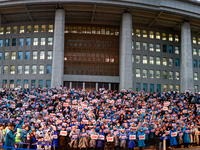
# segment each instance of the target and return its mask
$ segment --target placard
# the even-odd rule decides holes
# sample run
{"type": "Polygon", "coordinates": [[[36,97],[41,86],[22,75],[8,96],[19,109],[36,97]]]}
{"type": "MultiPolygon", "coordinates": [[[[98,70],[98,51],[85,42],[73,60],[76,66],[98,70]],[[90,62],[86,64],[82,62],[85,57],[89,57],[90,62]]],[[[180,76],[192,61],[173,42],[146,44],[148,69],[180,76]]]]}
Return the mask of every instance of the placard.
{"type": "Polygon", "coordinates": [[[79,137],[77,136],[79,135],[76,134],[72,135],[73,140],[74,139],[79,137]]]}
{"type": "Polygon", "coordinates": [[[171,137],[176,137],[177,136],[177,132],[172,132],[171,135],[171,137]]]}
{"type": "Polygon", "coordinates": [[[91,139],[97,140],[98,139],[98,135],[91,135],[91,139]]]}
{"type": "Polygon", "coordinates": [[[113,142],[114,140],[114,138],[112,137],[107,137],[107,142],[113,142]]]}
{"type": "Polygon", "coordinates": [[[98,138],[100,140],[104,140],[105,138],[105,136],[103,135],[99,135],[98,138]]]}
{"type": "Polygon", "coordinates": [[[63,136],[67,136],[67,131],[60,131],[60,135],[63,136]]]}
{"type": "Polygon", "coordinates": [[[196,130],[195,135],[199,135],[199,131],[197,131],[196,130]]]}
{"type": "Polygon", "coordinates": [[[165,134],[169,135],[170,131],[165,131],[165,134]]]}
{"type": "Polygon", "coordinates": [[[145,135],[139,135],[139,140],[145,140],[145,135]]]}
{"type": "Polygon", "coordinates": [[[129,139],[131,140],[135,140],[136,139],[136,135],[129,135],[129,139]]]}

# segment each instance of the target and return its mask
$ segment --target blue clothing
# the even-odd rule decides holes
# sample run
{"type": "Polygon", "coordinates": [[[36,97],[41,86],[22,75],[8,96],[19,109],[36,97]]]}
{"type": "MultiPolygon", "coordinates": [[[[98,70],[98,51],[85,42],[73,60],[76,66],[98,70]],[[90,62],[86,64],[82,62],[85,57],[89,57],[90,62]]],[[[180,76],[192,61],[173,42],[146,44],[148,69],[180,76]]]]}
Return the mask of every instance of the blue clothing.
{"type": "Polygon", "coordinates": [[[53,139],[52,144],[54,145],[55,143],[55,147],[58,147],[58,139],[59,133],[56,131],[54,131],[52,135],[57,135],[57,139],[55,136],[53,139]]]}
{"type": "Polygon", "coordinates": [[[183,139],[184,143],[190,143],[191,139],[190,141],[189,134],[191,133],[187,132],[189,130],[184,129],[183,131],[184,135],[183,133],[183,139]]]}
{"type": "Polygon", "coordinates": [[[138,131],[137,135],[138,141],[138,147],[145,147],[145,140],[140,140],[139,137],[141,135],[145,135],[144,132],[138,131]]]}
{"type": "Polygon", "coordinates": [[[15,145],[15,134],[13,134],[13,132],[9,129],[7,129],[5,139],[5,146],[12,147],[16,146],[15,145]]]}
{"type": "Polygon", "coordinates": [[[129,139],[128,144],[128,148],[134,148],[135,146],[135,140],[130,140],[130,135],[137,135],[133,132],[129,132],[128,135],[128,141],[129,139]]]}
{"type": "Polygon", "coordinates": [[[171,138],[170,139],[170,144],[171,146],[176,145],[177,145],[177,142],[176,137],[172,137],[172,133],[177,132],[173,130],[171,130],[170,133],[171,138]]]}

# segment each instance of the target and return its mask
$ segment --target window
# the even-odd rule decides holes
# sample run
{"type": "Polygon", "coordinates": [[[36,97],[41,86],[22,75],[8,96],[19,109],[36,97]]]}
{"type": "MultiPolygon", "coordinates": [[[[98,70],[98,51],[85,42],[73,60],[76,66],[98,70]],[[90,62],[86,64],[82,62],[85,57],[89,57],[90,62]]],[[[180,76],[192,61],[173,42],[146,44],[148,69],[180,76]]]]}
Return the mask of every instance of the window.
{"type": "Polygon", "coordinates": [[[150,92],[153,93],[154,91],[154,84],[150,84],[150,92]]]}
{"type": "Polygon", "coordinates": [[[19,38],[19,46],[23,46],[24,40],[24,38],[19,38]]]}
{"type": "Polygon", "coordinates": [[[156,57],[156,65],[160,65],[161,64],[160,61],[160,57],[156,57]]]}
{"type": "Polygon", "coordinates": [[[132,49],[134,49],[134,41],[132,41],[132,49]]]}
{"type": "Polygon", "coordinates": [[[25,65],[25,74],[29,74],[29,66],[27,65],[25,65]]]}
{"type": "Polygon", "coordinates": [[[166,37],[166,33],[162,33],[162,40],[166,40],[167,38],[166,37]]]}
{"type": "Polygon", "coordinates": [[[3,88],[7,88],[7,80],[3,80],[3,88]]]}
{"type": "Polygon", "coordinates": [[[133,70],[132,77],[134,77],[134,68],[133,67],[132,72],[133,70]]]}
{"type": "Polygon", "coordinates": [[[153,65],[154,63],[154,58],[155,57],[151,56],[150,57],[149,63],[153,65]]]}
{"type": "Polygon", "coordinates": [[[147,78],[147,70],[145,69],[143,69],[143,78],[147,78]]]}
{"type": "Polygon", "coordinates": [[[144,92],[147,92],[147,83],[143,83],[143,88],[144,92]]]}
{"type": "MultiPolygon", "coordinates": [[[[134,55],[132,55],[132,63],[134,63],[134,55]]],[[[48,57],[48,56],[47,55],[47,57],[48,57]]]]}
{"type": "Polygon", "coordinates": [[[24,80],[24,88],[28,88],[28,80],[24,80]]]}
{"type": "Polygon", "coordinates": [[[167,71],[163,71],[163,79],[167,79],[167,71]]]}
{"type": "Polygon", "coordinates": [[[173,53],[173,46],[170,45],[169,48],[169,53],[173,53]]]}
{"type": "Polygon", "coordinates": [[[18,60],[22,60],[23,58],[23,53],[24,52],[20,51],[18,53],[18,60]]]}
{"type": "Polygon", "coordinates": [[[167,58],[164,57],[163,60],[163,66],[167,66],[167,58]]]}
{"type": "Polygon", "coordinates": [[[39,80],[39,86],[38,84],[39,88],[43,88],[43,80],[39,80]]]}
{"type": "Polygon", "coordinates": [[[21,88],[21,80],[17,80],[17,87],[20,88],[21,88]]]}
{"type": "Polygon", "coordinates": [[[32,65],[32,74],[37,74],[37,66],[36,65],[32,65]]]}
{"type": "Polygon", "coordinates": [[[24,26],[20,26],[20,33],[24,33],[24,26]]]}
{"type": "Polygon", "coordinates": [[[40,59],[45,59],[45,51],[40,51],[40,59]]]}
{"type": "Polygon", "coordinates": [[[4,33],[4,27],[1,27],[0,30],[0,35],[3,35],[4,33]]]}
{"type": "Polygon", "coordinates": [[[138,83],[136,85],[136,90],[137,92],[141,91],[141,85],[142,84],[138,83]]]}
{"type": "Polygon", "coordinates": [[[0,60],[2,60],[2,53],[0,53],[0,60]]]}
{"type": "Polygon", "coordinates": [[[11,74],[15,74],[15,66],[11,66],[10,70],[11,68],[10,73],[11,74]]]}
{"type": "Polygon", "coordinates": [[[136,36],[139,37],[141,36],[140,31],[139,29],[136,29],[136,36]]]}
{"type": "Polygon", "coordinates": [[[197,68],[197,60],[194,60],[194,68],[197,68]]]}
{"type": "Polygon", "coordinates": [[[150,70],[150,78],[153,79],[154,77],[154,70],[150,70]]]}
{"type": "Polygon", "coordinates": [[[31,25],[28,25],[27,28],[27,33],[31,33],[31,25]]]}
{"type": "Polygon", "coordinates": [[[9,60],[9,52],[5,52],[5,55],[4,60],[9,60]]]}
{"type": "Polygon", "coordinates": [[[52,66],[51,65],[47,65],[47,69],[46,74],[51,74],[52,66]]]}
{"type": "Polygon", "coordinates": [[[161,85],[159,84],[157,84],[157,89],[156,90],[157,92],[161,92],[161,85]]]}
{"type": "Polygon", "coordinates": [[[177,35],[175,35],[175,42],[179,42],[179,36],[177,35]]]}
{"type": "Polygon", "coordinates": [[[31,44],[31,38],[26,38],[26,46],[30,46],[31,44]]]}
{"type": "Polygon", "coordinates": [[[11,52],[11,60],[16,60],[16,52],[11,52]]]}
{"type": "Polygon", "coordinates": [[[179,80],[179,72],[175,72],[175,79],[178,80],[179,80]]]}
{"type": "Polygon", "coordinates": [[[14,88],[14,80],[10,80],[10,88],[14,88]]]}
{"type": "Polygon", "coordinates": [[[167,85],[165,83],[163,86],[163,91],[166,92],[167,92],[167,85]]]}
{"type": "Polygon", "coordinates": [[[193,44],[196,44],[197,43],[196,38],[197,37],[193,37],[193,44]]]}
{"type": "Polygon", "coordinates": [[[178,85],[176,85],[176,92],[179,93],[180,91],[180,86],[178,85]]]}
{"type": "Polygon", "coordinates": [[[48,45],[53,45],[53,39],[54,38],[50,37],[48,39],[48,45]]]}
{"type": "Polygon", "coordinates": [[[17,74],[22,74],[22,66],[20,65],[18,66],[17,67],[17,74]]]}
{"type": "Polygon", "coordinates": [[[4,66],[4,69],[3,74],[8,74],[8,66],[4,66]]]}
{"type": "Polygon", "coordinates": [[[30,59],[30,51],[26,51],[25,54],[25,59],[30,59]]]}
{"type": "MultiPolygon", "coordinates": [[[[47,59],[52,59],[52,51],[47,51],[47,59]]],[[[133,58],[134,59],[132,56],[132,61],[134,62],[133,58]]]]}
{"type": "Polygon", "coordinates": [[[33,38],[33,44],[34,46],[38,45],[38,38],[33,38]]]}
{"type": "Polygon", "coordinates": [[[156,32],[156,39],[160,39],[160,32],[156,32]]]}
{"type": "Polygon", "coordinates": [[[157,70],[156,73],[156,78],[159,79],[160,79],[160,70],[157,70]]]}
{"type": "Polygon", "coordinates": [[[173,59],[171,58],[169,58],[169,66],[173,66],[173,59]]]}
{"type": "Polygon", "coordinates": [[[45,45],[45,38],[43,38],[45,37],[41,38],[41,45],[45,45]]]}
{"type": "Polygon", "coordinates": [[[14,26],[13,29],[13,33],[16,34],[17,32],[17,26],[14,26]]]}
{"type": "Polygon", "coordinates": [[[195,48],[193,48],[193,55],[197,55],[197,49],[195,48]]]}
{"type": "Polygon", "coordinates": [[[0,47],[3,47],[3,40],[1,38],[0,43],[0,47]]]}
{"type": "Polygon", "coordinates": [[[194,80],[198,80],[198,73],[194,73],[194,80]]]}
{"type": "Polygon", "coordinates": [[[44,74],[44,65],[40,65],[39,68],[39,74],[44,74]]]}
{"type": "Polygon", "coordinates": [[[195,85],[195,93],[198,93],[198,85],[195,85]]]}
{"type": "Polygon", "coordinates": [[[140,50],[140,42],[136,42],[136,50],[140,50]]]}
{"type": "Polygon", "coordinates": [[[6,30],[6,34],[10,34],[11,30],[11,27],[7,27],[6,30]]]}
{"type": "Polygon", "coordinates": [[[175,54],[179,54],[179,47],[175,46],[175,54]]]}
{"type": "Polygon", "coordinates": [[[8,47],[10,42],[10,39],[6,39],[5,42],[5,47],[8,47]]]}
{"type": "Polygon", "coordinates": [[[140,77],[140,69],[136,69],[136,77],[140,77]]]}
{"type": "Polygon", "coordinates": [[[36,85],[36,80],[31,80],[31,86],[35,87],[36,85]]]}
{"type": "Polygon", "coordinates": [[[169,79],[173,80],[173,72],[171,71],[169,71],[169,79]]]}
{"type": "Polygon", "coordinates": [[[147,43],[143,43],[144,50],[147,50],[147,43]]]}
{"type": "Polygon", "coordinates": [[[154,39],[154,32],[152,31],[149,32],[149,37],[152,39],[154,39]]]}
{"type": "Polygon", "coordinates": [[[173,91],[173,85],[169,85],[169,91],[173,91]]]}
{"type": "Polygon", "coordinates": [[[173,41],[173,35],[171,34],[169,34],[169,41],[173,41]]]}
{"type": "Polygon", "coordinates": [[[132,29],[132,36],[134,36],[134,29],[132,29]]]}
{"type": "Polygon", "coordinates": [[[147,56],[143,56],[143,64],[147,64],[147,56]]]}
{"type": "Polygon", "coordinates": [[[145,30],[143,30],[143,37],[146,38],[147,38],[147,31],[145,30]]]}
{"type": "Polygon", "coordinates": [[[136,55],[136,63],[140,63],[140,55],[136,55]]]}
{"type": "Polygon", "coordinates": [[[53,25],[49,25],[48,33],[49,32],[53,32],[53,25]]]}
{"type": "Polygon", "coordinates": [[[156,44],[156,52],[160,52],[160,48],[161,50],[160,45],[160,44],[156,44]]]}
{"type": "Polygon", "coordinates": [[[179,67],[179,59],[176,59],[175,62],[175,66],[179,67]]]}
{"type": "Polygon", "coordinates": [[[163,45],[163,52],[167,52],[167,45],[163,45]]]}
{"type": "Polygon", "coordinates": [[[41,28],[41,32],[46,32],[46,25],[42,25],[41,28]]]}
{"type": "Polygon", "coordinates": [[[150,43],[150,48],[149,49],[150,51],[154,51],[154,44],[150,43]]]}
{"type": "Polygon", "coordinates": [[[46,88],[51,88],[51,80],[46,80],[46,88]]]}
{"type": "Polygon", "coordinates": [[[12,46],[16,46],[17,40],[16,38],[12,38],[12,46]]]}
{"type": "Polygon", "coordinates": [[[39,31],[39,26],[38,25],[34,25],[34,33],[38,33],[39,31]]]}
{"type": "Polygon", "coordinates": [[[37,59],[37,51],[33,51],[33,59],[37,59]]]}

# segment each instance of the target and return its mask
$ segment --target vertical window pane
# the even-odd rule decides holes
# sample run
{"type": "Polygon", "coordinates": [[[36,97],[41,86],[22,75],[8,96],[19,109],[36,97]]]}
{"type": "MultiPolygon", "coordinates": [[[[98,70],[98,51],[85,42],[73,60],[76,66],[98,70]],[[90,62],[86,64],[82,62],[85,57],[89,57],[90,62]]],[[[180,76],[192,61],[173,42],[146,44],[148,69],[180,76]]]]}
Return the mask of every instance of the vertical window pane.
{"type": "Polygon", "coordinates": [[[53,45],[53,39],[54,38],[50,37],[48,39],[48,45],[53,45]]]}
{"type": "Polygon", "coordinates": [[[167,39],[166,34],[167,33],[162,33],[162,40],[166,40],[167,39]]]}
{"type": "Polygon", "coordinates": [[[31,70],[32,74],[37,74],[37,66],[36,65],[32,65],[32,72],[31,70]]]}
{"type": "Polygon", "coordinates": [[[37,59],[37,51],[33,51],[33,59],[37,59]]]}
{"type": "Polygon", "coordinates": [[[136,69],[136,77],[140,77],[140,69],[136,69]]]}
{"type": "Polygon", "coordinates": [[[149,36],[152,40],[154,37],[154,32],[152,31],[149,32],[149,36]]]}
{"type": "Polygon", "coordinates": [[[137,92],[141,91],[141,85],[142,84],[138,83],[136,85],[136,90],[137,92]]]}
{"type": "Polygon", "coordinates": [[[0,43],[0,47],[3,47],[3,40],[1,38],[0,43]]]}
{"type": "Polygon", "coordinates": [[[143,56],[143,64],[147,64],[147,56],[143,56]]]}
{"type": "Polygon", "coordinates": [[[169,66],[173,66],[173,59],[171,58],[169,58],[169,66]]]}
{"type": "Polygon", "coordinates": [[[39,88],[43,88],[43,80],[39,80],[39,86],[38,84],[39,88]]]}
{"type": "Polygon", "coordinates": [[[16,46],[17,40],[16,38],[12,38],[12,46],[16,46]]]}
{"type": "Polygon", "coordinates": [[[163,66],[167,66],[167,58],[164,57],[163,60],[163,66]]]}
{"type": "Polygon", "coordinates": [[[163,79],[167,79],[167,71],[163,71],[163,79]]]}
{"type": "Polygon", "coordinates": [[[23,46],[24,40],[24,38],[19,38],[19,46],[23,46]]]}
{"type": "Polygon", "coordinates": [[[28,25],[27,28],[27,33],[31,33],[31,25],[28,25]]]}
{"type": "Polygon", "coordinates": [[[2,60],[2,53],[0,53],[0,60],[2,60]]]}
{"type": "Polygon", "coordinates": [[[5,55],[4,60],[9,60],[9,52],[5,52],[5,55]]]}
{"type": "Polygon", "coordinates": [[[175,79],[178,80],[179,80],[179,72],[176,72],[175,75],[175,79]]]}
{"type": "Polygon", "coordinates": [[[173,53],[173,46],[170,45],[169,48],[169,53],[173,53]]]}
{"type": "Polygon", "coordinates": [[[176,59],[175,62],[175,66],[179,67],[179,59],[176,59]]]}
{"type": "Polygon", "coordinates": [[[143,69],[143,78],[147,78],[147,70],[145,69],[143,69]]]}
{"type": "Polygon", "coordinates": [[[180,86],[178,85],[176,85],[176,92],[179,93],[180,91],[180,86]]]}
{"type": "Polygon", "coordinates": [[[53,25],[49,25],[48,32],[53,32],[53,25]]]}
{"type": "Polygon", "coordinates": [[[15,66],[11,66],[10,70],[10,74],[15,74],[15,66]]]}
{"type": "Polygon", "coordinates": [[[143,43],[144,50],[147,50],[147,43],[143,43]]]}
{"type": "Polygon", "coordinates": [[[16,34],[17,32],[17,26],[14,26],[13,29],[13,33],[16,34]]]}
{"type": "Polygon", "coordinates": [[[134,49],[134,41],[132,41],[132,49],[134,49]]]}
{"type": "Polygon", "coordinates": [[[145,30],[143,30],[143,37],[147,38],[147,31],[145,30]]]}
{"type": "Polygon", "coordinates": [[[45,51],[40,51],[40,59],[45,59],[45,51]]]}
{"type": "Polygon", "coordinates": [[[132,55],[132,63],[134,63],[134,55],[132,55]]]}
{"type": "Polygon", "coordinates": [[[33,41],[33,45],[36,45],[34,46],[38,45],[38,38],[34,38],[33,41]]]}
{"type": "Polygon", "coordinates": [[[160,52],[161,50],[160,51],[161,47],[160,49],[160,44],[156,44],[156,52],[160,52]]]}
{"type": "Polygon", "coordinates": [[[52,51],[47,51],[47,59],[52,59],[52,51]]]}
{"type": "Polygon", "coordinates": [[[39,25],[34,25],[34,33],[38,33],[39,31],[39,25]]]}
{"type": "Polygon", "coordinates": [[[194,73],[194,80],[198,80],[198,73],[194,73]]]}
{"type": "Polygon", "coordinates": [[[20,88],[21,88],[21,80],[17,80],[17,87],[20,88]]]}
{"type": "Polygon", "coordinates": [[[161,92],[161,85],[159,84],[157,84],[157,89],[156,90],[157,92],[161,92]]]}
{"type": "Polygon", "coordinates": [[[150,51],[154,51],[154,44],[150,43],[149,51],[150,49],[150,51]]]}
{"type": "Polygon", "coordinates": [[[197,37],[193,37],[193,44],[196,44],[197,43],[196,38],[197,37]]]}
{"type": "Polygon", "coordinates": [[[31,86],[35,87],[36,85],[36,80],[31,80],[31,86]]]}
{"type": "Polygon", "coordinates": [[[163,45],[163,52],[167,52],[167,45],[163,45]]]}
{"type": "Polygon", "coordinates": [[[153,65],[154,63],[154,58],[155,57],[151,56],[150,57],[149,63],[153,65]]]}
{"type": "Polygon", "coordinates": [[[175,42],[179,42],[179,36],[177,35],[175,35],[175,42]]]}
{"type": "Polygon", "coordinates": [[[14,88],[14,80],[10,80],[10,88],[14,88]]]}
{"type": "Polygon", "coordinates": [[[154,77],[154,70],[150,70],[150,78],[153,79],[154,77]]]}
{"type": "Polygon", "coordinates": [[[46,74],[51,74],[52,66],[51,65],[47,65],[47,70],[46,74]]]}
{"type": "Polygon", "coordinates": [[[28,80],[24,80],[24,88],[28,88],[28,80]]]}
{"type": "Polygon", "coordinates": [[[143,88],[144,92],[147,92],[147,83],[143,83],[143,88]]]}
{"type": "Polygon", "coordinates": [[[20,33],[24,33],[24,26],[20,26],[20,33]]]}
{"type": "Polygon", "coordinates": [[[3,88],[7,88],[7,80],[3,80],[3,88]]]}
{"type": "Polygon", "coordinates": [[[157,70],[156,73],[156,78],[159,79],[160,79],[161,75],[161,72],[157,70]]]}
{"type": "Polygon", "coordinates": [[[175,54],[179,54],[179,47],[176,46],[175,49],[175,54]]]}
{"type": "Polygon", "coordinates": [[[41,28],[41,32],[46,32],[46,25],[42,25],[41,28]]]}
{"type": "Polygon", "coordinates": [[[8,74],[8,66],[4,66],[4,69],[3,74],[8,74]]]}
{"type": "Polygon", "coordinates": [[[140,55],[136,55],[136,63],[140,63],[140,55]]]}
{"type": "Polygon", "coordinates": [[[198,93],[198,85],[195,85],[195,93],[198,93]]]}
{"type": "Polygon", "coordinates": [[[44,74],[44,65],[40,65],[39,68],[39,74],[44,74]]]}
{"type": "Polygon", "coordinates": [[[25,73],[25,74],[29,74],[29,66],[27,65],[25,65],[25,71],[24,69],[25,73]]]}
{"type": "Polygon", "coordinates": [[[136,29],[136,36],[139,37],[141,36],[140,31],[139,29],[136,29]]]}
{"type": "Polygon", "coordinates": [[[197,49],[195,48],[193,48],[193,55],[197,55],[197,49]]]}
{"type": "Polygon", "coordinates": [[[45,45],[45,38],[43,38],[45,37],[41,38],[41,45],[45,45]]]}
{"type": "Polygon", "coordinates": [[[46,80],[46,88],[51,88],[51,80],[46,80]]]}
{"type": "Polygon", "coordinates": [[[173,41],[173,35],[171,34],[169,34],[169,41],[173,41]]]}
{"type": "Polygon", "coordinates": [[[23,59],[23,52],[21,51],[19,52],[18,53],[18,59],[21,60],[23,59]]]}
{"type": "Polygon", "coordinates": [[[3,35],[4,33],[4,27],[1,27],[0,30],[0,35],[3,35]]]}
{"type": "Polygon", "coordinates": [[[140,50],[140,42],[136,42],[136,50],[140,50]]]}
{"type": "Polygon", "coordinates": [[[173,72],[171,71],[169,71],[169,79],[171,79],[172,81],[173,77],[173,72]]]}
{"type": "Polygon", "coordinates": [[[11,28],[12,27],[7,27],[6,30],[6,34],[10,34],[11,28]]]}
{"type": "Polygon", "coordinates": [[[22,74],[22,66],[21,65],[17,67],[17,74],[22,74]]]}
{"type": "Polygon", "coordinates": [[[167,85],[165,83],[163,86],[163,91],[166,92],[167,92],[167,85]]]}
{"type": "Polygon", "coordinates": [[[160,65],[160,57],[156,57],[156,65],[160,65]]]}
{"type": "Polygon", "coordinates": [[[150,84],[150,92],[153,93],[154,91],[154,84],[150,84]]]}
{"type": "Polygon", "coordinates": [[[156,32],[156,39],[160,39],[160,32],[156,32]]]}
{"type": "Polygon", "coordinates": [[[194,60],[194,67],[197,68],[197,60],[194,60]]]}
{"type": "Polygon", "coordinates": [[[173,85],[169,85],[169,91],[173,91],[174,87],[173,89],[173,85]]]}
{"type": "Polygon", "coordinates": [[[25,59],[30,59],[30,51],[26,51],[25,54],[25,59]]]}
{"type": "Polygon", "coordinates": [[[31,45],[31,38],[26,38],[26,45],[29,46],[31,45]]]}
{"type": "Polygon", "coordinates": [[[16,60],[16,52],[11,52],[11,60],[16,60]]]}
{"type": "Polygon", "coordinates": [[[5,42],[5,47],[8,47],[10,42],[10,39],[6,39],[5,42]]]}

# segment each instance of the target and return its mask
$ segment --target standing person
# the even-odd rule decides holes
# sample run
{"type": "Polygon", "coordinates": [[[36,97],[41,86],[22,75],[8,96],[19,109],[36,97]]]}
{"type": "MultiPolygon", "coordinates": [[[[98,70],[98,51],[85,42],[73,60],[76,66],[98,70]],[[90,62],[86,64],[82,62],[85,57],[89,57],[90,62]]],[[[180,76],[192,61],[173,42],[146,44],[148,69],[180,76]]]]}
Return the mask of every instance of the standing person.
{"type": "Polygon", "coordinates": [[[196,125],[194,125],[194,142],[195,146],[198,146],[199,144],[199,133],[198,129],[196,125]]]}
{"type": "Polygon", "coordinates": [[[37,149],[37,145],[32,145],[37,142],[36,137],[36,133],[33,129],[33,131],[31,131],[30,136],[30,149],[37,149]]]}
{"type": "Polygon", "coordinates": [[[105,135],[106,134],[104,134],[102,129],[99,130],[99,135],[104,137],[104,141],[103,139],[98,139],[97,142],[97,150],[102,150],[104,145],[105,135]]]}
{"type": "Polygon", "coordinates": [[[107,150],[114,150],[114,140],[112,141],[107,141],[109,140],[107,139],[111,137],[111,133],[108,133],[106,138],[107,140],[106,142],[107,150]]]}
{"type": "Polygon", "coordinates": [[[88,147],[88,143],[89,137],[84,128],[83,127],[82,131],[79,136],[79,146],[78,144],[79,149],[87,149],[88,147]]]}
{"type": "Polygon", "coordinates": [[[89,144],[89,148],[92,150],[94,150],[96,146],[96,140],[95,139],[91,139],[91,135],[97,135],[97,134],[94,129],[93,127],[89,133],[90,139],[89,144]]]}
{"type": "Polygon", "coordinates": [[[189,131],[188,127],[187,125],[185,129],[183,129],[184,136],[183,134],[184,148],[186,147],[189,148],[189,145],[188,145],[190,142],[190,136],[189,138],[190,130],[189,131]]]}
{"type": "Polygon", "coordinates": [[[4,141],[4,136],[3,129],[4,127],[1,123],[0,128],[0,143],[3,143],[4,141]]]}
{"type": "Polygon", "coordinates": [[[138,144],[139,150],[142,150],[145,146],[145,135],[142,128],[140,126],[140,128],[137,134],[138,142],[138,144]]]}
{"type": "Polygon", "coordinates": [[[10,123],[7,130],[6,129],[5,142],[5,146],[9,147],[13,147],[14,149],[15,143],[15,138],[16,132],[14,135],[14,124],[12,123],[10,123]]]}
{"type": "MultiPolygon", "coordinates": [[[[65,150],[67,146],[67,135],[61,135],[61,132],[59,135],[59,149],[61,150],[65,150]]],[[[65,130],[65,126],[64,128],[63,126],[61,131],[65,131],[68,132],[65,130]]]]}
{"type": "Polygon", "coordinates": [[[70,141],[69,145],[71,148],[71,150],[79,148],[78,147],[78,140],[79,134],[76,129],[76,128],[75,126],[71,132],[70,131],[69,137],[71,137],[71,143],[70,141]]]}
{"type": "MultiPolygon", "coordinates": [[[[59,132],[58,134],[57,127],[54,127],[53,132],[52,130],[51,136],[53,137],[52,144],[54,146],[55,144],[55,149],[57,150],[59,145],[58,140],[59,132]]],[[[53,147],[52,147],[52,148],[53,148],[53,147]]]]}
{"type": "Polygon", "coordinates": [[[173,126],[170,132],[170,138],[171,136],[170,141],[170,145],[172,148],[173,150],[174,148],[177,144],[177,139],[176,141],[177,133],[174,128],[173,126]]]}
{"type": "MultiPolygon", "coordinates": [[[[47,131],[44,137],[44,141],[48,141],[50,145],[51,144],[52,144],[51,131],[49,129],[48,133],[47,131]]],[[[45,146],[45,150],[51,150],[51,146],[45,146]]]]}
{"type": "Polygon", "coordinates": [[[132,127],[130,131],[128,134],[128,138],[129,142],[128,140],[128,146],[129,150],[134,150],[135,144],[135,140],[133,138],[134,135],[136,138],[136,134],[134,133],[132,127]],[[131,136],[132,136],[132,137],[131,138],[131,136]]]}
{"type": "Polygon", "coordinates": [[[126,148],[126,144],[127,136],[124,130],[125,129],[123,129],[120,134],[120,147],[124,149],[125,150],[126,148]]]}

